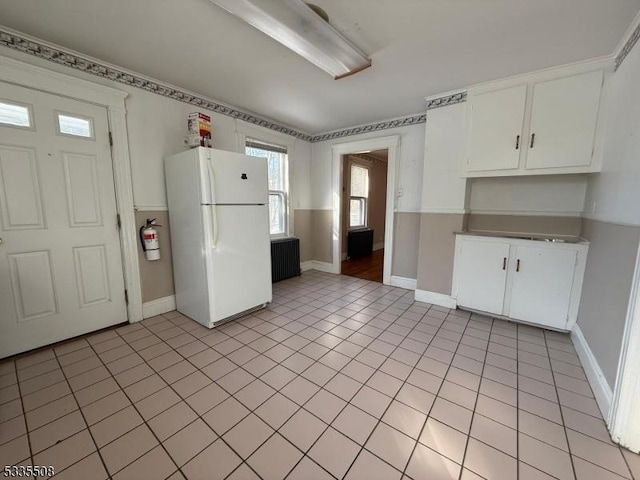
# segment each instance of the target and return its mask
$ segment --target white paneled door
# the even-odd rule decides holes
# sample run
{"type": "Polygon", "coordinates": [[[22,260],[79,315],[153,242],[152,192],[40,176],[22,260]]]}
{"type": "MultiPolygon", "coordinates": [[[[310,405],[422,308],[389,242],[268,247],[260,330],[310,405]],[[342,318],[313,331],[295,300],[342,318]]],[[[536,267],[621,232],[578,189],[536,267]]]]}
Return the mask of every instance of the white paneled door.
{"type": "Polygon", "coordinates": [[[42,346],[126,321],[127,317],[110,147],[107,114],[102,107],[0,82],[0,358],[42,346]]]}

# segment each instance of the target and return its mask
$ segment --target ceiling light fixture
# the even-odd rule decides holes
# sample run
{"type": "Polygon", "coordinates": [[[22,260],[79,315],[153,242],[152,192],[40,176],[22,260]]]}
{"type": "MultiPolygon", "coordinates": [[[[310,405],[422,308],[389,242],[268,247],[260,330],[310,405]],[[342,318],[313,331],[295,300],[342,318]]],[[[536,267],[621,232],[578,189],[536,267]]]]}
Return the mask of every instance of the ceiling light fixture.
{"type": "Polygon", "coordinates": [[[309,5],[301,0],[210,0],[215,4],[228,11],[295,52],[337,79],[354,74],[371,66],[371,60],[332,26],[327,21],[326,12],[314,5],[309,5]]]}

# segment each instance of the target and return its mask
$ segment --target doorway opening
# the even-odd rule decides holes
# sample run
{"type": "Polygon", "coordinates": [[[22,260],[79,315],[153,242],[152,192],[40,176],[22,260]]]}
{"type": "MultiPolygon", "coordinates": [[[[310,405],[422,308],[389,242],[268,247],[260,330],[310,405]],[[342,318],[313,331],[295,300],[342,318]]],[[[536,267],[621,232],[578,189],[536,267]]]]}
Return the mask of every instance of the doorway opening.
{"type": "Polygon", "coordinates": [[[340,207],[341,236],[340,240],[341,274],[377,282],[383,283],[387,201],[387,182],[389,153],[388,148],[365,153],[347,154],[341,156],[342,178],[340,207]]]}

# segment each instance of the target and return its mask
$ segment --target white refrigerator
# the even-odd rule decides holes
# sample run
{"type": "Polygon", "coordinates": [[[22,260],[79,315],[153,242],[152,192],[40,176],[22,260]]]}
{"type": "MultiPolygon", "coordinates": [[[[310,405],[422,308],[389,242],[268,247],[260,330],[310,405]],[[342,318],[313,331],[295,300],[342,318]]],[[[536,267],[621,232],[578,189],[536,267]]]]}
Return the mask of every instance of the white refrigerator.
{"type": "Polygon", "coordinates": [[[236,318],[243,314],[266,306],[272,299],[267,167],[266,159],[208,148],[200,147],[165,158],[165,168],[169,213],[171,245],[177,310],[187,316],[210,328],[222,322],[236,318]]]}

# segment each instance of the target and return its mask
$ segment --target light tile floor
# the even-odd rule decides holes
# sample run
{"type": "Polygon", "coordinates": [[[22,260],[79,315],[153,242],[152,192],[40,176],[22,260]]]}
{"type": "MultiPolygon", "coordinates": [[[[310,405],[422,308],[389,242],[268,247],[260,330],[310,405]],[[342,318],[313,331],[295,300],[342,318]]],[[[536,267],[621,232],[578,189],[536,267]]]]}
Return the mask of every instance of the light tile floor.
{"type": "Polygon", "coordinates": [[[4,465],[54,465],[57,479],[257,479],[460,479],[464,480],[621,479],[640,478],[640,458],[612,444],[579,361],[567,335],[414,302],[413,292],[348,277],[311,272],[274,285],[274,302],[269,308],[211,331],[176,312],[102,332],[0,363],[0,459],[4,465]]]}

